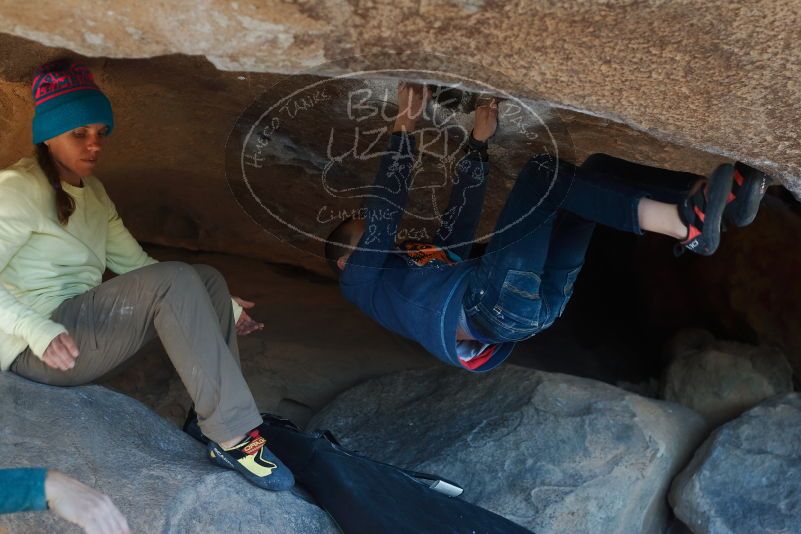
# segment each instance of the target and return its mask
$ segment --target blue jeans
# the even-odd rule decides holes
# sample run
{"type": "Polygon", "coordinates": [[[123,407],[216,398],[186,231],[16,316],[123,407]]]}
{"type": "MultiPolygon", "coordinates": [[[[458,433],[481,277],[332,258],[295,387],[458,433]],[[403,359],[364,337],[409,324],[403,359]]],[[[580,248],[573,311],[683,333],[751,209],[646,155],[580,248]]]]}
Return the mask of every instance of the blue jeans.
{"type": "Polygon", "coordinates": [[[563,312],[571,296],[596,224],[600,223],[627,232],[642,234],[638,219],[638,203],[643,196],[674,204],[680,201],[699,177],[695,175],[639,165],[602,154],[591,155],[580,168],[544,154],[530,159],[521,171],[498,220],[493,237],[475,269],[470,273],[463,303],[468,325],[474,337],[488,343],[523,340],[549,327],[563,312]]]}

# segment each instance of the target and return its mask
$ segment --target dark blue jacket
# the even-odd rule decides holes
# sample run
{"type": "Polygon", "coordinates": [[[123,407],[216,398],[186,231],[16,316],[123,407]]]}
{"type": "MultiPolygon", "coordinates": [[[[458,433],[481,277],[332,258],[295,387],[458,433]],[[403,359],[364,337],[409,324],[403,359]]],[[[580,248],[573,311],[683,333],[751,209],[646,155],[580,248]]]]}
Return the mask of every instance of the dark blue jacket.
{"type": "MultiPolygon", "coordinates": [[[[396,132],[391,137],[389,149],[382,157],[373,190],[376,194],[369,198],[365,210],[366,232],[349,259],[340,279],[342,294],[385,328],[417,342],[442,361],[463,368],[456,354],[456,333],[459,314],[469,275],[475,267],[474,263],[460,261],[469,255],[482,207],[490,165],[475,153],[463,157],[457,165],[448,209],[443,213],[442,223],[432,244],[406,242],[396,245],[396,236],[406,204],[415,160],[414,137],[396,132]]],[[[514,343],[504,343],[497,346],[492,357],[475,371],[487,371],[501,363],[514,348],[514,343]]]]}

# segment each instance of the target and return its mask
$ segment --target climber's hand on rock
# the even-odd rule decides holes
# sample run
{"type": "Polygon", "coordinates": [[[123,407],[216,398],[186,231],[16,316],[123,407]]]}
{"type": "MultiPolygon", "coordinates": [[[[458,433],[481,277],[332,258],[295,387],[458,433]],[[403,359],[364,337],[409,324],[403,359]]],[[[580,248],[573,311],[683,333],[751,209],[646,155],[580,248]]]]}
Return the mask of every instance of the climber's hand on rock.
{"type": "Polygon", "coordinates": [[[238,303],[243,309],[236,324],[236,330],[238,335],[246,335],[258,330],[263,329],[264,324],[256,321],[250,317],[248,313],[245,312],[245,309],[250,309],[254,307],[256,303],[236,297],[232,297],[234,301],[238,303]]]}
{"type": "Polygon", "coordinates": [[[42,360],[50,367],[63,371],[67,371],[73,368],[76,360],[79,354],[79,350],[75,341],[70,334],[66,332],[62,332],[52,340],[42,356],[42,360]]]}
{"type": "Polygon", "coordinates": [[[427,104],[431,97],[431,92],[427,85],[400,81],[398,84],[398,113],[393,130],[395,132],[399,132],[403,131],[410,132],[414,130],[416,125],[416,121],[421,117],[427,104]]]}
{"type": "Polygon", "coordinates": [[[483,142],[488,140],[495,132],[497,127],[498,105],[496,98],[492,98],[489,102],[483,105],[476,107],[472,137],[477,141],[483,142]]]}
{"type": "Polygon", "coordinates": [[[87,534],[126,534],[130,532],[126,519],[116,507],[108,496],[99,492],[92,488],[57,471],[50,470],[47,474],[45,482],[45,494],[50,509],[55,513],[65,519],[82,527],[87,534]]]}

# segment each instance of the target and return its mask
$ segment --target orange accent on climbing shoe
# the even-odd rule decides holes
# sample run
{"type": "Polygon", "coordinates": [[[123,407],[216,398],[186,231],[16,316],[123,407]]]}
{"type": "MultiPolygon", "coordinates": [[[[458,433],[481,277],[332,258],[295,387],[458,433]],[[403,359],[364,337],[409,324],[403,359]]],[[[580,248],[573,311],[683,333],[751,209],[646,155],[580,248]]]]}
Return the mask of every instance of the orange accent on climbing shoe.
{"type": "Polygon", "coordinates": [[[243,453],[250,455],[254,454],[260,450],[266,443],[265,438],[259,436],[255,438],[242,449],[243,453]]]}
{"type": "Polygon", "coordinates": [[[690,225],[689,227],[688,236],[683,243],[687,243],[691,241],[702,234],[702,232],[694,226],[690,225]]]}

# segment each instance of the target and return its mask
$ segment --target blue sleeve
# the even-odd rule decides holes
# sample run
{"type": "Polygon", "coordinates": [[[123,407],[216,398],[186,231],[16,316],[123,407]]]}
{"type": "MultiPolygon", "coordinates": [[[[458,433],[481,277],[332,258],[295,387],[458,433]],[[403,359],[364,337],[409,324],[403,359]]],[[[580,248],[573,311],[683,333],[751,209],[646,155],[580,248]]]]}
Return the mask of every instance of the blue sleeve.
{"type": "Polygon", "coordinates": [[[28,511],[39,511],[48,509],[45,494],[45,481],[47,470],[43,468],[15,468],[13,469],[0,469],[0,514],[6,513],[28,511]]]}
{"type": "Polygon", "coordinates": [[[434,244],[441,247],[453,247],[448,250],[463,259],[468,259],[482,210],[490,166],[488,161],[482,159],[477,152],[470,152],[458,162],[455,170],[449,204],[442,217],[441,225],[436,234],[434,244]]]}
{"type": "Polygon", "coordinates": [[[364,234],[348,260],[347,265],[342,274],[342,282],[346,284],[362,283],[376,278],[395,244],[396,235],[407,203],[412,170],[415,163],[415,138],[406,133],[396,132],[391,135],[389,149],[382,157],[373,187],[375,193],[369,197],[364,211],[366,224],[364,234]]]}

